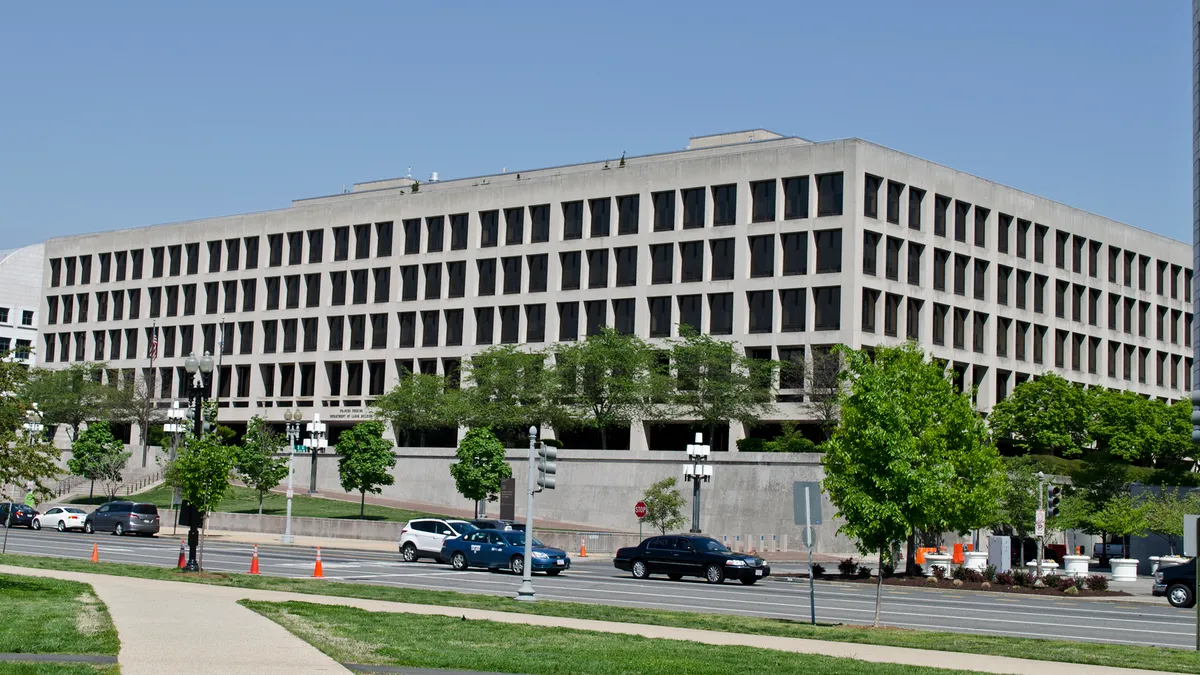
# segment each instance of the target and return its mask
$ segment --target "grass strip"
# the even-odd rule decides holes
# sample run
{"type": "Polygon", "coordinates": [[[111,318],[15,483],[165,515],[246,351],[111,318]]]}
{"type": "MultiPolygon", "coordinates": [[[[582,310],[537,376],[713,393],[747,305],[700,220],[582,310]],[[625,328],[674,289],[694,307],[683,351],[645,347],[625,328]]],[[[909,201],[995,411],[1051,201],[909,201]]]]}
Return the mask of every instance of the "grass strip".
{"type": "Polygon", "coordinates": [[[636,672],[646,675],[725,675],[736,672],[819,675],[848,674],[899,675],[944,675],[967,672],[877,663],[740,646],[717,646],[690,642],[570,629],[550,628],[446,617],[375,613],[353,608],[293,602],[281,603],[242,601],[243,605],[275,621],[339,662],[444,669],[467,669],[477,671],[524,673],[531,675],[607,675],[636,672]]]}
{"type": "MultiPolygon", "coordinates": [[[[293,517],[314,517],[338,519],[359,519],[359,503],[303,495],[298,492],[293,497],[293,517]]],[[[232,486],[216,510],[220,512],[258,514],[258,493],[246,487],[232,486]]],[[[366,504],[364,520],[396,522],[406,522],[414,518],[431,517],[447,517],[438,514],[366,504]]],[[[172,503],[172,488],[161,485],[122,499],[153,503],[161,509],[169,509],[172,503]]],[[[286,512],[286,494],[270,492],[264,495],[263,506],[263,515],[285,516],[286,512]]],[[[71,503],[84,504],[108,502],[106,497],[98,496],[90,498],[85,496],[72,499],[71,503]]]]}
{"type": "Polygon", "coordinates": [[[89,585],[73,581],[0,574],[0,606],[3,616],[0,627],[0,650],[8,653],[31,654],[93,654],[115,656],[120,648],[117,633],[105,607],[89,585]]]}
{"type": "Polygon", "coordinates": [[[992,655],[1074,663],[1200,674],[1200,661],[1194,651],[1156,647],[897,629],[876,629],[847,625],[816,625],[790,620],[554,601],[523,603],[502,596],[241,574],[219,573],[184,574],[174,569],[118,563],[91,563],[83,560],[52,558],[9,554],[0,556],[0,564],[249,588],[441,606],[462,607],[527,614],[691,628],[738,633],[766,635],[992,655]]]}
{"type": "Polygon", "coordinates": [[[119,666],[113,665],[63,664],[8,662],[2,662],[0,666],[0,675],[119,675],[119,666]]]}

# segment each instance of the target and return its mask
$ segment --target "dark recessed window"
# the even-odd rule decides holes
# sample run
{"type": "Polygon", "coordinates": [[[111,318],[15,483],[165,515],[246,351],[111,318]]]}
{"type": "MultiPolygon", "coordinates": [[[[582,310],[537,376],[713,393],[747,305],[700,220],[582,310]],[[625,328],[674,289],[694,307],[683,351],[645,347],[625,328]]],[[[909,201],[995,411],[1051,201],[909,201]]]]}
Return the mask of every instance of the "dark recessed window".
{"type": "Polygon", "coordinates": [[[690,229],[703,228],[705,224],[705,190],[701,188],[682,189],[681,193],[684,207],[683,222],[683,229],[690,229]]]}
{"type": "Polygon", "coordinates": [[[658,337],[670,337],[672,322],[672,298],[669,296],[648,298],[650,321],[649,336],[653,338],[658,337]]]}
{"type": "Polygon", "coordinates": [[[886,219],[888,223],[900,225],[901,201],[905,185],[889,180],[887,183],[886,219]]]}
{"type": "Polygon", "coordinates": [[[681,283],[704,281],[704,257],[703,242],[699,241],[680,242],[681,274],[681,283]]]}
{"type": "Polygon", "coordinates": [[[669,231],[674,230],[675,224],[675,191],[665,191],[652,193],[652,198],[654,210],[654,231],[669,231]]]}
{"type": "Polygon", "coordinates": [[[479,214],[481,233],[480,244],[480,248],[496,247],[499,243],[499,213],[497,210],[481,211],[479,214]]]}
{"type": "Polygon", "coordinates": [[[815,329],[819,331],[834,330],[840,330],[840,299],[841,289],[838,285],[829,287],[819,287],[813,289],[815,320],[815,329]]]}
{"type": "Polygon", "coordinates": [[[597,249],[587,251],[587,256],[589,279],[589,283],[588,288],[605,288],[608,284],[608,261],[609,251],[606,249],[597,249]]]}
{"type": "Polygon", "coordinates": [[[544,243],[550,240],[550,204],[543,204],[529,207],[531,226],[531,243],[544,243]]]}
{"type": "Polygon", "coordinates": [[[597,300],[584,302],[585,314],[585,335],[590,336],[599,334],[603,328],[607,326],[607,301],[603,300],[597,300]]]}
{"type": "Polygon", "coordinates": [[[579,333],[579,302],[566,302],[564,303],[558,303],[559,319],[559,341],[572,341],[578,339],[579,333]]]}
{"type": "Polygon", "coordinates": [[[437,216],[425,218],[427,237],[426,252],[440,252],[444,250],[444,216],[437,216]]]}
{"type": "Polygon", "coordinates": [[[617,197],[618,219],[618,235],[629,235],[638,233],[640,212],[640,196],[636,194],[617,197]]]}
{"type": "Polygon", "coordinates": [[[478,291],[479,296],[495,295],[496,267],[496,258],[490,258],[477,261],[478,274],[479,278],[478,291]]]}
{"type": "Polygon", "coordinates": [[[714,205],[713,226],[720,226],[733,225],[736,221],[736,205],[737,189],[736,184],[712,186],[713,201],[714,205]]]}
{"type": "Polygon", "coordinates": [[[527,256],[527,262],[529,273],[529,287],[528,292],[532,293],[537,292],[545,292],[548,287],[548,254],[537,254],[527,256]]]}
{"type": "Polygon", "coordinates": [[[583,201],[562,202],[564,222],[563,240],[574,240],[583,238],[583,201]]]}
{"type": "Polygon", "coordinates": [[[524,243],[524,208],[513,208],[505,209],[504,213],[505,221],[505,245],[520,245],[524,243]]]}
{"type": "Polygon", "coordinates": [[[769,333],[773,331],[773,291],[752,291],[747,293],[747,298],[749,317],[748,332],[753,333],[769,333]]]}
{"type": "Polygon", "coordinates": [[[749,237],[750,255],[750,274],[751,278],[774,276],[774,253],[775,235],[770,235],[749,237]]]}
{"type": "Polygon", "coordinates": [[[733,333],[733,293],[717,293],[708,295],[710,314],[710,335],[728,335],[733,333]]]}
{"type": "Polygon", "coordinates": [[[469,214],[455,214],[450,216],[451,238],[451,250],[464,250],[468,247],[469,239],[469,214]]]}
{"type": "Polygon", "coordinates": [[[798,232],[781,234],[781,242],[783,258],[783,275],[787,276],[807,274],[808,238],[808,232],[798,232]]]}
{"type": "Polygon", "coordinates": [[[655,244],[650,247],[652,266],[652,284],[668,284],[673,282],[674,262],[674,244],[655,244]]]}
{"type": "MultiPolygon", "coordinates": [[[[404,245],[403,250],[405,255],[412,255],[421,253],[421,221],[418,217],[417,219],[407,219],[403,221],[404,245]]],[[[441,250],[442,240],[440,231],[436,243],[432,239],[433,231],[430,231],[431,239],[428,246],[432,249],[441,250]]],[[[441,224],[439,216],[439,230],[441,224]]]]}
{"type": "Polygon", "coordinates": [[[581,282],[581,253],[577,251],[560,252],[561,278],[561,290],[579,290],[581,282]]]}
{"type": "Polygon", "coordinates": [[[685,295],[677,297],[680,315],[680,324],[689,326],[698,333],[702,331],[702,295],[685,295]]]}
{"type": "Polygon", "coordinates": [[[589,200],[590,218],[590,237],[594,238],[610,236],[611,198],[605,198],[593,199],[589,200]]]}
{"type": "Polygon", "coordinates": [[[784,199],[784,218],[788,220],[808,218],[809,212],[809,176],[804,176],[783,178],[784,199]]]}
{"type": "Polygon", "coordinates": [[[864,183],[864,216],[872,218],[878,218],[879,206],[879,194],[883,179],[877,176],[866,173],[864,183]]]}
{"type": "Polygon", "coordinates": [[[637,247],[624,247],[614,249],[614,256],[616,260],[616,284],[618,287],[627,286],[633,286],[637,284],[637,247]]]}
{"type": "Polygon", "coordinates": [[[780,291],[780,297],[782,316],[782,332],[800,332],[805,330],[806,314],[806,289],[785,289],[780,291]]]}
{"type": "Polygon", "coordinates": [[[974,217],[974,245],[978,247],[986,247],[986,225],[987,219],[990,214],[990,210],[976,205],[974,217]]]}
{"type": "Polygon", "coordinates": [[[877,272],[877,256],[878,246],[881,236],[877,233],[865,231],[863,238],[863,263],[862,270],[864,274],[875,276],[877,272]]]}
{"type": "MultiPolygon", "coordinates": [[[[391,257],[393,248],[393,223],[389,221],[375,224],[376,236],[376,257],[391,257]]],[[[419,237],[420,228],[419,219],[416,219],[416,224],[417,236],[419,237]]],[[[415,251],[419,253],[419,240],[415,251]]]]}
{"type": "Polygon", "coordinates": [[[817,251],[816,262],[817,273],[840,273],[842,268],[842,232],[839,228],[834,230],[821,230],[814,233],[817,251]]]}
{"type": "Polygon", "coordinates": [[[967,240],[967,223],[972,205],[959,200],[955,200],[954,240],[965,243],[967,240]]]}
{"type": "Polygon", "coordinates": [[[735,273],[735,261],[734,238],[711,240],[710,244],[712,252],[712,280],[733,280],[735,273]]]}
{"type": "Polygon", "coordinates": [[[948,197],[939,194],[935,195],[934,210],[934,232],[935,236],[945,237],[947,233],[947,223],[949,207],[952,200],[948,197]]]}
{"type": "Polygon", "coordinates": [[[618,333],[625,334],[633,334],[635,330],[635,299],[615,299],[612,301],[614,317],[614,328],[618,333]]]}
{"type": "Polygon", "coordinates": [[[818,208],[817,213],[818,217],[839,216],[843,214],[843,175],[840,171],[836,173],[816,175],[818,198],[818,208]]]}
{"type": "Polygon", "coordinates": [[[771,180],[750,183],[752,202],[752,222],[770,222],[775,220],[776,214],[776,180],[771,180]]]}

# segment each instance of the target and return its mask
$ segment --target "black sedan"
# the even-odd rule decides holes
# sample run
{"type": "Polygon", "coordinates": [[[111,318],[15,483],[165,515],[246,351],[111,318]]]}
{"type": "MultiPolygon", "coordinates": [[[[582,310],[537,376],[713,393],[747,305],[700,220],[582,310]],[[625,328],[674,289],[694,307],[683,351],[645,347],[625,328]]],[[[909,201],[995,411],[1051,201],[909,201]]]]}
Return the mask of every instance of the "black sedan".
{"type": "Polygon", "coordinates": [[[1152,592],[1154,596],[1166,596],[1170,605],[1181,608],[1190,608],[1196,605],[1196,563],[1194,558],[1187,562],[1177,565],[1160,568],[1156,574],[1152,592]]]}
{"type": "Polygon", "coordinates": [[[39,514],[35,509],[24,504],[8,502],[6,503],[0,503],[0,526],[7,524],[11,526],[20,526],[33,528],[33,521],[39,514]],[[10,509],[11,511],[11,521],[10,518],[10,509]]]}
{"type": "Polygon", "coordinates": [[[637,546],[619,549],[614,559],[615,568],[631,572],[635,578],[644,579],[653,574],[664,574],[674,581],[686,576],[705,578],[709,583],[720,584],[727,578],[736,579],[748,586],[770,574],[770,568],[762,559],[752,555],[735,553],[713,538],[697,535],[666,535],[647,538],[637,546]]]}

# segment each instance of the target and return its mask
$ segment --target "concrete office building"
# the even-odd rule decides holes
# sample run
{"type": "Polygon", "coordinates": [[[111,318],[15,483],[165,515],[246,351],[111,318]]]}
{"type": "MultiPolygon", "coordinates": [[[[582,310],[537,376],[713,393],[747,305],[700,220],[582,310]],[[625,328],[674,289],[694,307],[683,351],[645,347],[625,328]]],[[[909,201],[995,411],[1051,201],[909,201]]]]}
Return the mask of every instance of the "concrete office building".
{"type": "Polygon", "coordinates": [[[42,290],[44,256],[44,245],[38,244],[18,249],[0,251],[0,354],[5,358],[25,361],[33,365],[37,363],[38,319],[39,309],[44,302],[42,290]]]}
{"type": "MultiPolygon", "coordinates": [[[[185,397],[184,357],[191,351],[221,353],[215,387],[225,420],[244,421],[256,413],[278,421],[281,408],[298,407],[341,426],[370,416],[368,403],[389,388],[405,370],[453,374],[472,353],[494,344],[538,346],[582,338],[604,324],[654,340],[676,336],[681,322],[742,345],[752,355],[795,362],[828,345],[872,346],[914,339],[953,369],[964,386],[978,386],[978,407],[985,412],[1020,382],[1052,369],[1077,382],[1128,389],[1172,401],[1185,396],[1192,386],[1192,262],[1185,244],[862,140],[811,141],[758,131],[694,138],[683,151],[424,184],[402,179],[357,184],[350,193],[300,200],[281,210],[53,239],[46,243],[40,347],[47,365],[106,360],[114,378],[147,372],[152,325],[160,331],[154,386],[164,399],[185,397]]],[[[809,419],[803,381],[790,371],[782,379],[776,420],[809,419]]],[[[633,451],[665,449],[643,425],[634,425],[628,443],[633,451]]],[[[747,433],[734,423],[730,441],[747,433]]]]}

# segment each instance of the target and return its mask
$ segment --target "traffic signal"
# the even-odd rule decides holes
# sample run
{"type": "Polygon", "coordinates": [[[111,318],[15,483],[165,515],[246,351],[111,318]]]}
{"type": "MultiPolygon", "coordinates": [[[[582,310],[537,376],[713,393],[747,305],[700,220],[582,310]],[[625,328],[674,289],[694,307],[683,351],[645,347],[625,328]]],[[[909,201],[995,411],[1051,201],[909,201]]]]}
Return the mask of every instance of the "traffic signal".
{"type": "Polygon", "coordinates": [[[1061,491],[1061,487],[1052,485],[1049,489],[1048,493],[1047,512],[1048,517],[1057,517],[1060,513],[1061,491]]]}
{"type": "Polygon", "coordinates": [[[539,472],[539,476],[537,482],[538,486],[543,489],[554,489],[556,481],[556,466],[555,461],[557,457],[557,449],[542,443],[538,450],[539,457],[537,467],[539,472]]]}

